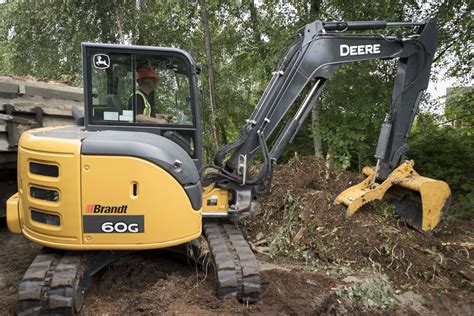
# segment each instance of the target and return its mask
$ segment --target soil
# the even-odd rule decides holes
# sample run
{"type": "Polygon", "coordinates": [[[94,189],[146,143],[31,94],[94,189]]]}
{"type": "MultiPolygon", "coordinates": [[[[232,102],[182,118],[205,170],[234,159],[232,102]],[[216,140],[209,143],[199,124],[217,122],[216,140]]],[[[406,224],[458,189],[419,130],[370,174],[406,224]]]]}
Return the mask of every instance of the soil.
{"type": "MultiPolygon", "coordinates": [[[[257,215],[239,224],[257,253],[262,277],[261,300],[254,304],[241,304],[231,297],[220,300],[215,297],[211,280],[200,268],[183,258],[172,255],[167,251],[141,251],[122,258],[96,275],[84,303],[83,314],[149,314],[154,313],[221,314],[250,313],[279,314],[422,314],[429,312],[436,314],[473,314],[474,307],[472,250],[468,247],[474,240],[473,222],[444,218],[438,232],[431,234],[419,232],[395,217],[384,204],[366,208],[347,220],[343,208],[332,204],[337,193],[360,180],[358,175],[330,170],[324,162],[309,158],[295,157],[288,165],[278,168],[275,172],[271,193],[262,199],[257,215]]],[[[19,281],[40,248],[20,235],[10,234],[3,223],[0,232],[0,314],[14,314],[19,281]]]]}
{"type": "MultiPolygon", "coordinates": [[[[338,172],[329,168],[324,162],[313,157],[301,157],[295,156],[288,164],[275,170],[271,193],[261,199],[260,207],[253,217],[245,221],[243,226],[250,242],[268,251],[270,256],[277,260],[288,257],[302,260],[314,268],[337,272],[339,275],[363,271],[373,271],[387,275],[395,290],[400,292],[411,290],[436,301],[442,296],[454,297],[462,308],[473,309],[473,260],[474,222],[470,220],[461,220],[445,217],[435,232],[427,233],[415,229],[396,216],[394,209],[383,203],[378,203],[364,207],[351,218],[346,218],[344,207],[333,203],[338,193],[363,179],[359,175],[348,172],[338,172]]],[[[442,311],[447,311],[451,308],[439,304],[442,311]]],[[[435,301],[432,309],[437,309],[435,301]]]]}
{"type": "MultiPolygon", "coordinates": [[[[168,312],[173,313],[263,313],[274,314],[278,313],[289,314],[301,313],[308,314],[318,311],[328,311],[365,310],[356,303],[343,302],[339,305],[337,297],[326,297],[332,288],[345,282],[318,272],[312,272],[300,266],[284,266],[261,263],[262,289],[261,293],[262,299],[256,304],[242,304],[232,297],[228,297],[223,300],[216,299],[210,278],[198,267],[184,259],[173,255],[166,251],[140,251],[123,258],[106,268],[94,277],[93,285],[87,294],[82,314],[144,314],[168,312]]],[[[24,272],[41,248],[26,240],[23,236],[10,234],[4,226],[0,232],[0,251],[4,254],[8,254],[8,260],[4,256],[0,263],[0,314],[14,314],[18,285],[24,272]]]]}

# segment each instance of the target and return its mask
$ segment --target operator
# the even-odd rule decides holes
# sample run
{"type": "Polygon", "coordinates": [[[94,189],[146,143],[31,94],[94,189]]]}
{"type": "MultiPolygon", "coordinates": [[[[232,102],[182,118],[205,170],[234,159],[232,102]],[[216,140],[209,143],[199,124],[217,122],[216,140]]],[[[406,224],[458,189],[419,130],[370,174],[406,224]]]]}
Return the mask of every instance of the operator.
{"type": "Polygon", "coordinates": [[[140,66],[136,72],[136,79],[138,84],[138,88],[135,93],[129,99],[129,108],[131,108],[134,96],[136,100],[137,115],[136,116],[137,122],[153,123],[168,124],[171,118],[163,114],[156,114],[154,105],[153,107],[152,93],[159,82],[160,78],[153,69],[145,66],[140,66]]]}

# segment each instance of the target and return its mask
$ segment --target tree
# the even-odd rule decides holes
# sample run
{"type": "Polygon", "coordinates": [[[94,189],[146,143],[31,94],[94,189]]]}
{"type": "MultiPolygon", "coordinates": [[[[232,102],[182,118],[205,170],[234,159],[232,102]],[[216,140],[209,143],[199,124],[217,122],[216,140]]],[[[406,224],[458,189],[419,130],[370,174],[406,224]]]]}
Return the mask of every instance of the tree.
{"type": "Polygon", "coordinates": [[[212,60],[211,36],[210,32],[209,27],[208,17],[206,9],[206,0],[199,0],[200,12],[201,17],[202,21],[202,25],[204,32],[204,42],[206,54],[206,60],[208,72],[209,88],[209,94],[211,117],[211,121],[212,129],[214,140],[215,148],[219,148],[219,143],[218,139],[216,119],[216,92],[215,87],[214,72],[212,60]]]}
{"type": "Polygon", "coordinates": [[[82,73],[80,43],[88,42],[120,43],[126,40],[125,35],[131,33],[132,26],[130,22],[136,19],[136,10],[130,9],[127,2],[115,1],[98,2],[60,1],[54,1],[45,5],[39,2],[13,2],[5,3],[0,6],[0,19],[3,33],[0,38],[5,49],[7,62],[12,67],[1,70],[15,75],[29,75],[59,80],[72,76],[78,78],[77,84],[81,84],[82,73]]]}
{"type": "Polygon", "coordinates": [[[458,87],[448,88],[446,94],[445,117],[447,121],[456,128],[463,128],[466,134],[474,135],[474,87],[458,87]]]}
{"type": "MultiPolygon", "coordinates": [[[[323,151],[321,135],[320,130],[320,104],[321,103],[317,102],[313,107],[311,114],[311,118],[313,134],[313,139],[314,153],[316,157],[323,158],[323,151]]],[[[310,20],[315,20],[319,18],[321,5],[321,0],[312,0],[310,6],[310,20]]]]}
{"type": "MultiPolygon", "coordinates": [[[[435,63],[443,66],[449,58],[455,61],[451,73],[464,78],[469,74],[469,62],[472,58],[471,41],[472,23],[469,14],[473,6],[466,0],[437,1],[427,5],[417,0],[380,0],[369,2],[362,0],[345,1],[341,0],[296,0],[291,2],[275,0],[255,1],[209,0],[171,2],[152,0],[89,2],[55,0],[46,5],[34,2],[8,2],[0,5],[0,71],[11,74],[62,79],[74,77],[76,86],[81,84],[80,42],[84,41],[180,47],[191,51],[197,61],[208,66],[203,68],[200,88],[203,92],[202,120],[204,147],[209,158],[218,141],[233,140],[257,103],[278,63],[288,47],[296,30],[315,19],[419,21],[436,14],[440,25],[439,48],[435,63]],[[203,13],[207,16],[207,32],[203,26],[203,13]],[[211,48],[211,59],[207,58],[206,47],[211,48]]],[[[343,66],[327,84],[321,100],[312,113],[312,122],[306,122],[289,151],[298,150],[306,154],[323,154],[330,153],[335,165],[356,170],[368,163],[373,163],[373,153],[392,87],[395,68],[392,62],[362,63],[343,66]],[[307,146],[307,140],[313,137],[313,146],[307,146]],[[358,80],[359,86],[353,85],[354,77],[358,80]]]]}

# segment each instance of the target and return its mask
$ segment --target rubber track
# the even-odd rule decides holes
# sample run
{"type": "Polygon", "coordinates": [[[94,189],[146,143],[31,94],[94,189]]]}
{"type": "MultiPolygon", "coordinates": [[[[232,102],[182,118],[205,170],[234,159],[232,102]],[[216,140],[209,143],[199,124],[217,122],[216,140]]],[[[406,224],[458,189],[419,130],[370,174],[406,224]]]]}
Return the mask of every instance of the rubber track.
{"type": "Polygon", "coordinates": [[[80,257],[70,256],[62,256],[56,253],[50,254],[41,254],[36,257],[24,275],[19,288],[18,315],[74,315],[75,311],[74,300],[74,285],[77,281],[79,274],[81,261],[80,257]]]}
{"type": "Polygon", "coordinates": [[[253,253],[236,225],[231,222],[206,222],[204,225],[204,233],[207,239],[214,262],[216,281],[217,297],[222,298],[228,295],[235,295],[240,302],[255,302],[259,300],[260,296],[260,279],[257,261],[253,253]]]}
{"type": "Polygon", "coordinates": [[[59,257],[55,254],[39,254],[34,260],[25,273],[21,281],[19,288],[18,315],[39,315],[44,308],[48,303],[48,295],[54,269],[59,261],[59,257]]]}

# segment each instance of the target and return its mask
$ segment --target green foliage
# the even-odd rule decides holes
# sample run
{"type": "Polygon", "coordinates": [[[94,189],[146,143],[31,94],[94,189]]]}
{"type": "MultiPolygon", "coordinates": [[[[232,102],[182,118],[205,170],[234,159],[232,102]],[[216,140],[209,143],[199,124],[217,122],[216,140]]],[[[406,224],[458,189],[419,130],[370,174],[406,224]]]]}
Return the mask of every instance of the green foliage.
{"type": "Polygon", "coordinates": [[[297,227],[299,222],[298,216],[302,210],[302,206],[295,197],[288,193],[285,203],[285,207],[284,212],[286,220],[285,225],[281,225],[276,233],[272,238],[272,242],[270,244],[270,251],[272,255],[283,254],[290,255],[294,252],[295,248],[293,243],[292,238],[294,231],[297,227]]]}
{"type": "Polygon", "coordinates": [[[279,226],[276,232],[271,236],[270,253],[272,256],[283,255],[304,261],[307,266],[314,269],[317,265],[316,261],[311,254],[310,249],[316,248],[320,250],[326,246],[318,240],[312,241],[310,247],[306,245],[293,242],[293,239],[296,233],[301,226],[301,222],[299,219],[299,214],[303,211],[303,206],[299,200],[290,193],[288,193],[286,197],[283,213],[284,213],[285,223],[279,226]]]}
{"type": "Polygon", "coordinates": [[[460,131],[468,136],[474,136],[473,132],[474,128],[474,87],[459,87],[449,88],[446,95],[445,117],[451,125],[457,128],[460,128],[460,131]]]}
{"type": "Polygon", "coordinates": [[[59,80],[64,79],[64,76],[79,76],[82,70],[80,48],[80,43],[85,41],[113,43],[117,41],[120,33],[117,29],[116,21],[126,21],[134,18],[128,14],[134,10],[125,10],[125,3],[115,5],[111,2],[105,2],[51,1],[46,4],[42,2],[22,2],[9,2],[1,5],[0,16],[3,33],[1,37],[5,46],[7,60],[10,67],[5,69],[10,73],[17,75],[29,75],[59,80]]]}
{"type": "Polygon", "coordinates": [[[461,195],[458,199],[457,203],[455,205],[453,213],[459,217],[461,218],[470,219],[474,219],[474,190],[470,190],[472,191],[470,192],[465,195],[461,195]]]}
{"type": "Polygon", "coordinates": [[[474,137],[472,137],[472,128],[455,128],[451,126],[440,125],[434,115],[426,113],[422,113],[418,117],[413,129],[409,142],[411,149],[409,153],[409,158],[414,159],[416,163],[415,167],[418,172],[427,177],[444,180],[450,185],[453,195],[455,203],[451,210],[455,214],[466,217],[474,217],[474,203],[473,199],[474,185],[474,137]]]}
{"type": "Polygon", "coordinates": [[[335,288],[335,291],[337,295],[346,297],[360,301],[365,307],[370,308],[386,309],[396,307],[396,301],[394,297],[393,289],[391,287],[390,283],[386,277],[382,275],[375,275],[372,277],[368,277],[360,280],[349,286],[335,288]]]}
{"type": "Polygon", "coordinates": [[[370,204],[373,208],[373,213],[378,215],[382,218],[386,220],[391,219],[397,216],[397,211],[394,205],[390,204],[385,201],[375,201],[370,204]]]}
{"type": "Polygon", "coordinates": [[[344,169],[360,170],[365,165],[373,164],[373,157],[380,127],[385,115],[389,98],[391,94],[391,90],[394,71],[394,63],[363,62],[354,64],[342,66],[330,80],[323,95],[321,103],[321,120],[320,133],[324,144],[332,159],[335,166],[344,169]]]}

